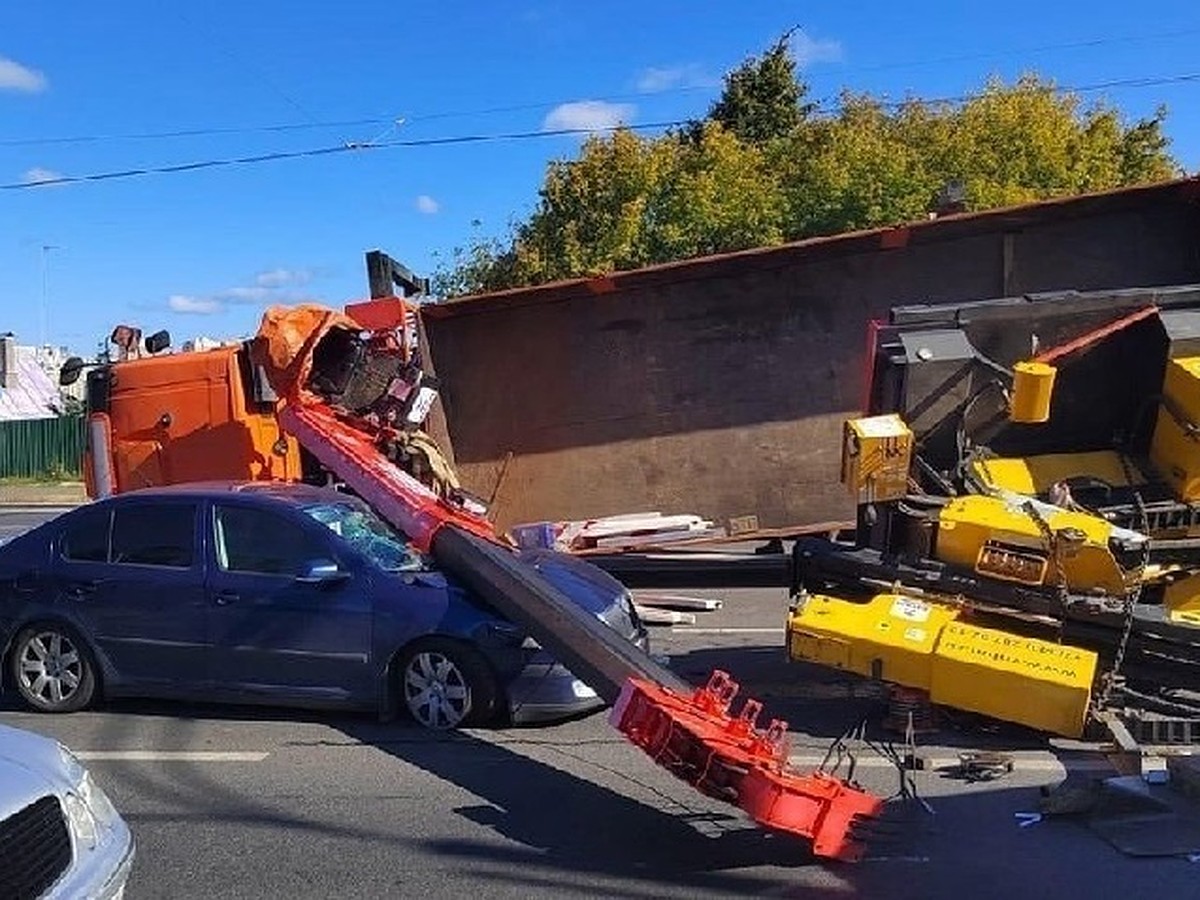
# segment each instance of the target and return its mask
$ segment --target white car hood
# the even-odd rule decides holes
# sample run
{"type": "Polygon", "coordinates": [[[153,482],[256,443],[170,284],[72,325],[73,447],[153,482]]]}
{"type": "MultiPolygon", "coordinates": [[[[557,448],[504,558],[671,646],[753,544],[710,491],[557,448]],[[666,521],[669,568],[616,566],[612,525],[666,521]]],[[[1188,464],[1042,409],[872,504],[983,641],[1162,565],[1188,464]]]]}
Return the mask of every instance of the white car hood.
{"type": "Polygon", "coordinates": [[[63,767],[60,745],[55,741],[30,732],[0,725],[0,819],[7,818],[46,794],[61,794],[70,787],[58,773],[63,767]]]}

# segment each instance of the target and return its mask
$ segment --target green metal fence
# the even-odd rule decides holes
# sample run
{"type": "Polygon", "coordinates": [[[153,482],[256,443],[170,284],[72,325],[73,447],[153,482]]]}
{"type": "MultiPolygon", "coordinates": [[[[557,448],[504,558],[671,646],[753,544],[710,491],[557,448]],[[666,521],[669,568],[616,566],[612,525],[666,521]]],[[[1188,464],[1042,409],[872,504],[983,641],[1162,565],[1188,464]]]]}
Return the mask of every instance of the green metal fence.
{"type": "Polygon", "coordinates": [[[60,478],[67,479],[80,477],[85,438],[85,419],[79,415],[47,419],[6,421],[0,422],[0,478],[60,478]]]}

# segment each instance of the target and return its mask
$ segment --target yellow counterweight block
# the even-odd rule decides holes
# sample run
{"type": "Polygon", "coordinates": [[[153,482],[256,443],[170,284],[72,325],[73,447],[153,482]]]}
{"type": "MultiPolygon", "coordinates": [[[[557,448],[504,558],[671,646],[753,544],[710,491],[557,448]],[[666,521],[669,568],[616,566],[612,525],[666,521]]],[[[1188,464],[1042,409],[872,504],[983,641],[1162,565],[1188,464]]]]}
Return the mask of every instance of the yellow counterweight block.
{"type": "Polygon", "coordinates": [[[1127,590],[1126,577],[1108,545],[1114,526],[1095,516],[1038,503],[1036,516],[1026,509],[1022,498],[969,495],[955,498],[939,511],[935,555],[942,562],[968,569],[987,577],[1029,585],[1055,586],[1059,583],[1058,564],[1039,520],[1054,534],[1058,558],[1069,589],[1078,593],[1099,591],[1121,597],[1127,590]]]}
{"type": "Polygon", "coordinates": [[[1098,660],[1095,652],[965,623],[956,608],[897,593],[886,593],[865,602],[854,602],[826,595],[805,595],[790,613],[787,625],[787,647],[791,660],[810,662],[927,691],[932,702],[1071,737],[1081,736],[1086,722],[1098,660]]]}

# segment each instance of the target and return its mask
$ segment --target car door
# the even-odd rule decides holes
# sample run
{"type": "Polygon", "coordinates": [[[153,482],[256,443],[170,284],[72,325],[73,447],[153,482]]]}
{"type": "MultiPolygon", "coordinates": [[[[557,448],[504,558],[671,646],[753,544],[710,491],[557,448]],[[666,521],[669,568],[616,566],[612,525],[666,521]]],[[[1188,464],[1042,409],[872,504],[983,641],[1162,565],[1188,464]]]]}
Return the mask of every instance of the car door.
{"type": "Polygon", "coordinates": [[[199,503],[193,500],[155,497],[85,508],[68,519],[59,538],[55,564],[56,600],[105,656],[115,671],[114,690],[134,681],[153,692],[174,692],[201,684],[207,677],[208,651],[203,555],[198,545],[199,503]]]}
{"type": "Polygon", "coordinates": [[[210,626],[214,644],[213,671],[217,683],[236,690],[340,701],[365,698],[375,690],[371,673],[372,604],[369,572],[352,570],[344,552],[336,544],[335,536],[293,508],[232,501],[214,503],[208,526],[212,534],[208,585],[210,626]],[[317,560],[338,567],[323,578],[304,577],[317,560]]]}

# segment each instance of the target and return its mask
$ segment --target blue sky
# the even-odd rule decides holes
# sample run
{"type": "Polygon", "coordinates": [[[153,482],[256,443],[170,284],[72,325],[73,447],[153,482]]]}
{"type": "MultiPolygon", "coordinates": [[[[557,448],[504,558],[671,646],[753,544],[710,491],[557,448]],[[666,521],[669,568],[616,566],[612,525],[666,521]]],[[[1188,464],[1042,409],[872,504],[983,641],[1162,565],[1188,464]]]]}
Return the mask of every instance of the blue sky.
{"type": "MultiPolygon", "coordinates": [[[[0,185],[371,142],[542,131],[551,128],[668,121],[702,115],[726,71],[794,25],[802,29],[793,43],[815,100],[833,98],[843,86],[890,96],[954,97],[971,92],[992,72],[1008,78],[1031,69],[1068,86],[1199,74],[1200,4],[1169,0],[1145,6],[1114,2],[978,5],[946,2],[827,4],[758,0],[730,3],[519,0],[417,2],[281,0],[194,4],[133,0],[40,2],[8,0],[0,10],[0,185]]],[[[549,136],[523,140],[365,150],[239,166],[75,184],[0,190],[0,328],[31,344],[42,338],[86,352],[119,321],[171,330],[177,341],[203,334],[221,338],[252,333],[265,304],[311,299],[339,306],[366,293],[362,251],[381,248],[424,273],[475,233],[502,234],[509,220],[529,213],[547,160],[573,154],[579,138],[549,136]]],[[[1200,76],[1141,87],[1113,87],[1099,93],[1136,118],[1166,103],[1174,152],[1190,172],[1200,168],[1200,76]]]]}

